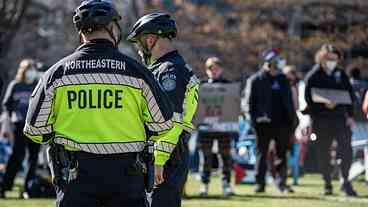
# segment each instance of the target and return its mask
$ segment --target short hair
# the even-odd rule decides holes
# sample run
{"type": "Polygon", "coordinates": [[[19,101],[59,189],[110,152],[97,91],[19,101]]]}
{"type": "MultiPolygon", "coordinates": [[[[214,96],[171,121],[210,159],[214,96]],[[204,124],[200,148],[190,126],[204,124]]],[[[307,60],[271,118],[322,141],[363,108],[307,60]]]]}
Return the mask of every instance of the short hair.
{"type": "Polygon", "coordinates": [[[34,60],[32,59],[26,58],[28,59],[24,59],[20,62],[16,75],[15,80],[18,82],[24,82],[25,80],[25,74],[27,70],[31,69],[31,68],[36,66],[36,64],[34,60]]]}
{"type": "Polygon", "coordinates": [[[335,46],[331,44],[323,44],[320,49],[316,52],[315,58],[315,62],[318,64],[320,64],[321,63],[323,58],[329,53],[333,53],[337,55],[339,59],[342,59],[342,52],[335,46]]]}
{"type": "Polygon", "coordinates": [[[208,69],[212,67],[212,66],[216,64],[220,66],[222,66],[222,61],[217,57],[211,57],[207,59],[205,65],[207,70],[208,69]]]}

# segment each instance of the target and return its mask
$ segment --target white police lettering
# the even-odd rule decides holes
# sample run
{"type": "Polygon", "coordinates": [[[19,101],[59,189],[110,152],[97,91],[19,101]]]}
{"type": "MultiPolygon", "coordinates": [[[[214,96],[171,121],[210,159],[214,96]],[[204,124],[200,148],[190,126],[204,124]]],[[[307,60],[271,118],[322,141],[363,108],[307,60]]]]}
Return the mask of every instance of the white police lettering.
{"type": "Polygon", "coordinates": [[[69,61],[65,63],[65,69],[69,70],[69,69],[73,70],[74,69],[97,69],[102,68],[118,70],[125,70],[126,65],[125,62],[117,60],[109,59],[92,59],[90,60],[77,60],[69,61]]]}

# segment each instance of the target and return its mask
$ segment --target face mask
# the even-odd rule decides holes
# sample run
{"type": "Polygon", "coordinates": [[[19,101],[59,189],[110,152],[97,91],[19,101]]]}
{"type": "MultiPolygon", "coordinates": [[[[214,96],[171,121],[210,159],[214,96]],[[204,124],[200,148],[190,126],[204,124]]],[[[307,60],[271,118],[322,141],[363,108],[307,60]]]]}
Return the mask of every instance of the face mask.
{"type": "Polygon", "coordinates": [[[326,61],[326,68],[327,68],[329,72],[331,72],[336,68],[337,64],[337,62],[335,61],[326,61]]]}
{"type": "Polygon", "coordinates": [[[26,71],[25,76],[25,83],[30,84],[34,83],[36,80],[38,76],[38,72],[34,69],[30,69],[26,71]]]}
{"type": "Polygon", "coordinates": [[[276,66],[278,70],[282,70],[286,65],[286,60],[285,59],[281,59],[277,61],[277,65],[276,66]]]}

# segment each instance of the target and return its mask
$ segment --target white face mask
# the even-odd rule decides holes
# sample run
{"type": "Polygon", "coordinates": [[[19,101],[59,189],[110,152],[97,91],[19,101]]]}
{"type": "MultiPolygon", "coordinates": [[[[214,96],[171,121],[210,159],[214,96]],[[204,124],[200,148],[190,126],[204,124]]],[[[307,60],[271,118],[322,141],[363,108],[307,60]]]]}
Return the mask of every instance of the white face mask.
{"type": "Polygon", "coordinates": [[[286,60],[284,59],[282,59],[278,61],[276,67],[277,65],[277,69],[282,70],[286,65],[286,60]]]}
{"type": "Polygon", "coordinates": [[[31,84],[35,82],[38,76],[38,72],[34,69],[30,69],[26,71],[25,76],[25,81],[27,84],[31,84]]]}
{"type": "Polygon", "coordinates": [[[329,72],[331,72],[335,69],[337,65],[337,61],[326,61],[326,68],[327,68],[329,72]]]}

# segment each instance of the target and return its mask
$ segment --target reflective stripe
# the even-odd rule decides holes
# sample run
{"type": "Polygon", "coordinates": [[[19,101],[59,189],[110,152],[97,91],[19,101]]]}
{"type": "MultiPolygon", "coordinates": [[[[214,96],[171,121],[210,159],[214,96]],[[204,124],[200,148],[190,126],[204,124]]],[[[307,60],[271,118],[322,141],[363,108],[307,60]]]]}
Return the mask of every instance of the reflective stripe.
{"type": "Polygon", "coordinates": [[[196,85],[199,85],[200,84],[200,80],[198,79],[196,75],[193,74],[191,77],[189,82],[187,86],[187,90],[191,88],[196,85]]]}
{"type": "Polygon", "coordinates": [[[171,154],[174,150],[176,145],[166,142],[159,142],[155,143],[155,149],[161,151],[171,154]]]}
{"type": "MultiPolygon", "coordinates": [[[[183,111],[181,115],[180,113],[180,122],[183,129],[188,132],[191,133],[194,129],[184,125],[187,125],[185,124],[191,125],[192,123],[185,123],[184,116],[185,118],[188,112],[188,108],[186,107],[187,105],[187,101],[194,101],[192,100],[188,100],[188,94],[192,88],[200,84],[200,80],[198,79],[196,75],[193,74],[190,79],[189,83],[187,85],[183,102],[183,111]]],[[[193,117],[190,117],[190,120],[187,120],[190,122],[192,122],[191,121],[193,117]]],[[[174,118],[176,117],[174,113],[174,118]]],[[[196,101],[198,101],[197,98],[196,101]]],[[[175,118],[174,120],[176,120],[175,118]]]]}
{"type": "Polygon", "coordinates": [[[24,128],[24,132],[30,135],[35,136],[47,134],[52,133],[52,126],[40,127],[33,127],[28,124],[26,124],[24,128]]]}
{"type": "Polygon", "coordinates": [[[186,124],[183,119],[183,114],[182,114],[175,112],[174,112],[172,120],[175,122],[179,123],[182,129],[190,133],[195,129],[189,127],[184,124],[186,124]]]}
{"type": "MultiPolygon", "coordinates": [[[[146,84],[144,80],[125,75],[117,74],[93,73],[95,74],[88,74],[66,75],[59,79],[55,80],[57,86],[59,86],[85,84],[101,83],[106,84],[120,84],[129,86],[143,90],[143,93],[147,102],[149,110],[152,116],[153,121],[156,122],[157,128],[159,131],[166,130],[166,126],[169,123],[161,123],[165,121],[165,120],[160,110],[155,97],[154,97],[150,87],[146,84]]],[[[156,128],[154,126],[150,128],[156,128]]]]}
{"type": "Polygon", "coordinates": [[[182,123],[183,120],[182,119],[183,117],[181,116],[183,115],[177,112],[174,112],[173,114],[173,118],[172,118],[174,122],[182,123]]]}
{"type": "Polygon", "coordinates": [[[54,142],[58,144],[65,145],[86,152],[97,154],[116,154],[121,153],[140,152],[144,150],[145,144],[144,142],[140,142],[118,143],[103,143],[95,144],[97,143],[92,144],[84,143],[78,143],[72,140],[62,137],[55,137],[54,142]]]}
{"type": "Polygon", "coordinates": [[[189,133],[191,133],[195,130],[194,129],[189,127],[182,124],[181,126],[183,129],[184,130],[189,133]]]}
{"type": "Polygon", "coordinates": [[[168,120],[168,121],[161,123],[148,123],[146,124],[149,129],[150,130],[155,132],[159,132],[167,130],[172,128],[172,124],[173,124],[171,120],[168,120]]]}
{"type": "Polygon", "coordinates": [[[144,82],[142,82],[142,84],[143,94],[147,102],[149,111],[150,111],[153,121],[157,123],[155,124],[162,126],[158,128],[167,128],[165,127],[161,127],[168,124],[171,125],[171,120],[169,120],[165,122],[165,119],[162,114],[157,103],[156,99],[153,94],[148,85],[144,82]]]}
{"type": "Polygon", "coordinates": [[[35,127],[36,125],[37,129],[32,129],[36,132],[30,133],[31,134],[39,133],[38,132],[37,128],[46,126],[48,122],[48,118],[51,113],[52,109],[52,105],[51,101],[54,95],[55,89],[62,86],[85,84],[119,84],[128,86],[143,90],[144,97],[147,102],[149,110],[153,120],[153,123],[148,123],[147,125],[150,130],[157,132],[166,130],[171,128],[172,122],[171,120],[165,121],[165,120],[150,87],[146,83],[144,80],[125,75],[117,74],[93,73],[91,74],[83,74],[65,75],[60,78],[55,80],[49,88],[47,88],[46,93],[44,100],[37,100],[34,102],[41,104],[41,110],[36,116],[35,127]]]}

